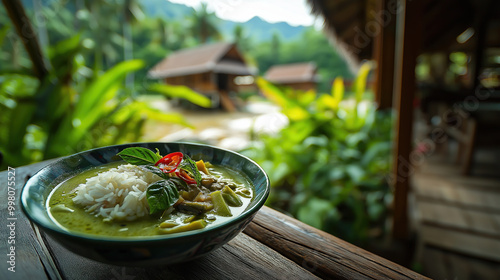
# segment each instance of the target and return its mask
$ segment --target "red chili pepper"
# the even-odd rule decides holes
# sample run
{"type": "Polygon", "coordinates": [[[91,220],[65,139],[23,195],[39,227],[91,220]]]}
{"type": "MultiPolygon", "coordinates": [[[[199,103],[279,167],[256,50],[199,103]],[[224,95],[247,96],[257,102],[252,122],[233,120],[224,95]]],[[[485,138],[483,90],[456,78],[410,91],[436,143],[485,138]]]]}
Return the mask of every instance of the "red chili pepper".
{"type": "Polygon", "coordinates": [[[175,172],[176,175],[187,183],[190,184],[197,184],[196,180],[191,177],[185,170],[181,169],[177,170],[175,172]]]}
{"type": "Polygon", "coordinates": [[[183,154],[180,152],[175,152],[167,155],[162,158],[156,162],[155,166],[157,166],[165,173],[171,173],[175,171],[181,162],[183,158],[183,154]]]}

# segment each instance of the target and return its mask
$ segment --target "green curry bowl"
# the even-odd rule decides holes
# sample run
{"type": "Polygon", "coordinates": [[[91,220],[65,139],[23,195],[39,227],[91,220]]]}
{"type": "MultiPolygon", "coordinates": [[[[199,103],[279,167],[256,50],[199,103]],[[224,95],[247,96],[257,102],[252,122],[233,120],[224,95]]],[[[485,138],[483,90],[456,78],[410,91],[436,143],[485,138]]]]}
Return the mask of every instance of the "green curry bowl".
{"type": "MultiPolygon", "coordinates": [[[[117,265],[135,266],[152,265],[165,265],[187,261],[204,255],[222,246],[241,232],[251,221],[257,212],[264,204],[270,192],[269,179],[263,169],[250,159],[232,151],[200,144],[186,143],[169,143],[151,142],[110,146],[86,151],[57,160],[42,169],[27,181],[21,193],[21,202],[24,213],[42,231],[71,251],[82,256],[101,262],[117,265]],[[233,216],[229,216],[212,223],[208,219],[208,225],[201,228],[194,227],[182,232],[171,231],[167,234],[135,235],[113,235],[73,230],[61,225],[52,213],[51,195],[57,192],[58,188],[82,174],[110,165],[119,165],[123,160],[118,154],[126,148],[145,148],[162,155],[180,152],[191,158],[193,162],[201,160],[212,165],[233,170],[250,185],[252,194],[233,216]]],[[[217,208],[214,197],[204,204],[213,203],[213,212],[217,208]]],[[[161,216],[174,215],[166,209],[161,216]]],[[[191,183],[190,187],[202,188],[198,180],[198,185],[191,183]]],[[[77,210],[91,216],[90,210],[77,210]]],[[[207,224],[206,220],[195,220],[200,224],[207,224]]],[[[76,211],[68,208],[68,215],[76,211]]],[[[184,215],[184,209],[180,209],[179,215],[184,215]]],[[[177,203],[183,198],[180,194],[177,203]]],[[[213,191],[219,195],[222,191],[213,191]]],[[[64,205],[58,208],[66,209],[64,205]]],[[[209,219],[215,219],[213,214],[209,219]]],[[[204,214],[204,219],[209,216],[204,214]]]]}

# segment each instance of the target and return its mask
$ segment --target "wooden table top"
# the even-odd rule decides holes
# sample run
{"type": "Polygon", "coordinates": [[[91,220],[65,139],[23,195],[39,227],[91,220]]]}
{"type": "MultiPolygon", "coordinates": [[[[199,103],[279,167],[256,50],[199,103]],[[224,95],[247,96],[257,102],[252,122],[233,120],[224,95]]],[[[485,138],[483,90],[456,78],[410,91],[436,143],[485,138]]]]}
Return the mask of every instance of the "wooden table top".
{"type": "Polygon", "coordinates": [[[2,240],[0,244],[0,260],[1,266],[0,279],[87,279],[218,279],[355,279],[428,279],[424,276],[371,253],[267,207],[263,207],[245,230],[225,245],[204,257],[184,263],[167,266],[149,267],[124,267],[108,265],[84,258],[65,249],[49,236],[42,232],[28,220],[21,210],[19,197],[23,186],[28,178],[51,161],[15,168],[15,209],[14,216],[9,216],[8,201],[8,171],[0,172],[0,219],[3,224],[0,228],[2,240]],[[8,269],[13,263],[9,263],[10,246],[15,246],[15,273],[8,269]],[[15,225],[14,231],[7,226],[12,221],[15,225]],[[13,238],[16,243],[8,244],[13,238]]]}

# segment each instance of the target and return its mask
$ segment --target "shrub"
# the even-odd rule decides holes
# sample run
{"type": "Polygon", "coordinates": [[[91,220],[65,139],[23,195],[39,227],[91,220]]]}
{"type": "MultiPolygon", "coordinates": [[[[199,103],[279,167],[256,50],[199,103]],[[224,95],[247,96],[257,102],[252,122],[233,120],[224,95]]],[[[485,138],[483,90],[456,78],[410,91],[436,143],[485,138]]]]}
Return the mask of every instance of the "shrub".
{"type": "Polygon", "coordinates": [[[270,176],[272,190],[267,205],[290,214],[304,222],[350,241],[358,243],[366,240],[376,232],[380,234],[392,199],[392,194],[384,176],[389,172],[391,157],[391,112],[377,111],[374,102],[370,101],[365,90],[366,79],[369,71],[369,65],[363,65],[357,78],[354,83],[352,92],[345,92],[343,80],[339,77],[334,81],[331,93],[317,96],[315,92],[304,92],[288,89],[281,89],[261,78],[257,82],[263,94],[282,108],[282,112],[289,120],[288,125],[275,135],[260,135],[244,153],[258,162],[270,176]]]}

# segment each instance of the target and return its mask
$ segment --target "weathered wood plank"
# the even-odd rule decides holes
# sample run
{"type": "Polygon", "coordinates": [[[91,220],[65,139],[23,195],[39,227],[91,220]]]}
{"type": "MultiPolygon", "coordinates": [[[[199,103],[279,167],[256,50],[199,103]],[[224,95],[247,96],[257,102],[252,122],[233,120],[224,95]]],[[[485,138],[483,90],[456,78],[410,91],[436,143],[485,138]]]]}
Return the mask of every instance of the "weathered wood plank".
{"type": "Polygon", "coordinates": [[[413,180],[415,193],[420,200],[432,199],[441,201],[445,203],[453,204],[458,206],[469,207],[476,210],[494,213],[500,213],[500,204],[497,202],[500,201],[500,193],[489,188],[471,187],[467,185],[449,181],[448,176],[444,177],[439,177],[423,176],[419,174],[413,177],[413,180]]]}
{"type": "Polygon", "coordinates": [[[460,166],[451,163],[446,157],[437,156],[433,156],[426,159],[425,164],[418,167],[416,174],[431,178],[441,178],[445,175],[447,181],[461,187],[472,188],[478,188],[490,191],[500,192],[500,186],[498,178],[488,178],[488,176],[480,176],[479,172],[476,172],[472,175],[465,176],[461,174],[460,166]]]}
{"type": "Polygon", "coordinates": [[[423,224],[420,227],[420,233],[423,244],[429,244],[438,247],[469,255],[496,261],[500,261],[500,240],[495,238],[491,238],[480,236],[466,232],[457,231],[456,229],[423,224]]]}
{"type": "Polygon", "coordinates": [[[124,267],[108,265],[83,258],[65,249],[48,236],[47,240],[53,253],[57,258],[58,265],[64,278],[77,280],[92,279],[120,279],[118,275],[125,279],[205,279],[209,280],[232,279],[320,279],[314,275],[265,245],[244,234],[240,234],[223,247],[203,257],[189,262],[167,266],[137,267],[124,267]]]}
{"type": "Polygon", "coordinates": [[[243,231],[247,234],[277,251],[318,276],[325,279],[428,279],[421,275],[346,242],[267,207],[263,207],[258,213],[251,224],[243,231]]]}
{"type": "Polygon", "coordinates": [[[58,276],[57,268],[52,266],[53,262],[49,255],[47,255],[44,247],[39,244],[37,236],[30,223],[24,215],[20,207],[20,196],[21,190],[27,179],[48,163],[44,162],[32,165],[28,168],[15,168],[15,174],[9,174],[8,171],[0,172],[0,213],[3,224],[0,228],[0,236],[4,239],[0,244],[0,251],[2,253],[0,272],[0,279],[39,279],[45,277],[57,280],[58,276]],[[15,177],[15,208],[14,215],[9,215],[8,202],[8,182],[9,177],[15,177]],[[7,262],[11,257],[6,255],[11,253],[11,246],[15,246],[15,273],[8,270],[11,265],[7,262]],[[15,243],[8,244],[8,239],[12,234],[15,243]],[[7,226],[10,222],[14,223],[13,231],[7,226]],[[13,220],[6,220],[11,217],[13,220]]]}
{"type": "Polygon", "coordinates": [[[498,263],[469,257],[465,255],[455,254],[448,251],[433,247],[425,247],[423,254],[426,257],[421,260],[424,273],[433,279],[461,279],[465,280],[486,279],[500,279],[500,267],[498,263]]]}
{"type": "Polygon", "coordinates": [[[421,218],[421,222],[426,222],[450,227],[465,231],[468,231],[472,233],[483,234],[490,237],[500,239],[500,214],[492,214],[473,210],[463,207],[457,207],[452,205],[440,204],[432,202],[419,200],[417,206],[421,218]]]}

